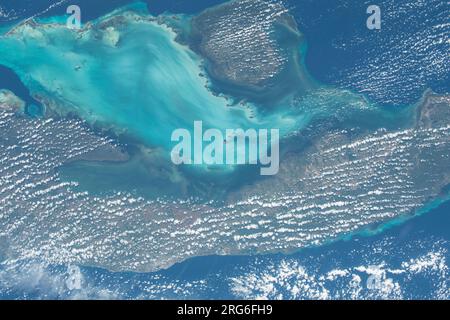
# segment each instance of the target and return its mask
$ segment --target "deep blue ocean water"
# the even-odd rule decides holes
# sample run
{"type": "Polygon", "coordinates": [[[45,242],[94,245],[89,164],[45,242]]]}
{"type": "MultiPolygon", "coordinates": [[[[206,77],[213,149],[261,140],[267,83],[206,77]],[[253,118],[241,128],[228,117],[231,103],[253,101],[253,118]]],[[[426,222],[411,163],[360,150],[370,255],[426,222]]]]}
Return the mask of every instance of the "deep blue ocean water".
{"type": "MultiPolygon", "coordinates": [[[[45,16],[64,15],[69,4],[67,1],[61,4],[47,10],[52,4],[60,2],[55,0],[41,0],[37,1],[31,0],[1,0],[0,5],[8,11],[16,9],[18,14],[12,15],[13,19],[0,16],[0,23],[5,23],[9,21],[19,21],[37,14],[40,16],[45,16]]],[[[226,2],[226,0],[198,0],[194,1],[174,0],[143,0],[147,5],[149,10],[152,14],[157,15],[166,12],[175,13],[194,14],[212,6],[226,2]]],[[[94,1],[84,0],[72,0],[69,5],[78,5],[82,10],[82,20],[86,22],[109,12],[113,9],[137,1],[133,0],[98,0],[94,1]]]]}
{"type": "Polygon", "coordinates": [[[448,93],[450,89],[450,68],[448,53],[450,46],[447,40],[450,30],[448,23],[449,2],[437,0],[422,2],[406,0],[383,0],[375,2],[381,11],[381,30],[369,30],[366,26],[366,21],[369,16],[365,11],[374,1],[356,0],[346,0],[333,4],[326,0],[293,0],[287,2],[292,14],[296,17],[300,30],[305,34],[308,45],[306,64],[314,78],[324,83],[341,86],[367,95],[371,100],[384,105],[409,105],[419,100],[424,90],[429,88],[438,93],[448,93]],[[442,30],[436,34],[433,30],[442,30]],[[435,57],[436,51],[441,53],[435,57]],[[389,73],[389,78],[384,77],[389,73]]]}
{"type": "MultiPolygon", "coordinates": [[[[328,291],[329,297],[348,298],[355,296],[363,298],[374,298],[399,297],[397,287],[406,298],[449,298],[448,254],[449,244],[450,203],[446,203],[430,212],[372,236],[359,236],[318,248],[306,249],[291,255],[277,254],[262,256],[221,257],[217,256],[193,258],[164,271],[146,274],[126,273],[112,273],[102,269],[78,266],[41,266],[38,261],[31,261],[9,271],[4,265],[0,269],[0,280],[12,284],[0,288],[0,298],[75,298],[79,297],[100,298],[243,298],[254,297],[277,298],[311,298],[324,295],[328,291]],[[374,269],[379,271],[381,279],[388,284],[371,290],[366,282],[374,269]],[[336,269],[341,276],[331,280],[336,269]],[[296,286],[305,289],[299,294],[296,286]],[[68,283],[73,280],[75,285],[68,283]]],[[[373,60],[379,65],[397,66],[389,59],[399,53],[394,51],[382,56],[379,50],[385,43],[410,38],[420,31],[421,19],[427,19],[427,15],[416,18],[416,24],[409,28],[403,27],[404,19],[389,28],[387,33],[368,34],[368,30],[364,28],[367,2],[345,2],[337,8],[328,8],[328,2],[299,0],[288,3],[308,41],[306,65],[313,77],[323,83],[339,85],[365,93],[370,98],[382,104],[410,104],[416,102],[427,87],[441,93],[450,92],[449,78],[436,76],[436,71],[420,64],[420,59],[413,57],[406,64],[411,76],[405,81],[389,84],[387,91],[366,91],[364,79],[368,76],[366,70],[358,70],[357,78],[349,78],[348,74],[342,74],[341,70],[355,71],[358,64],[373,60]],[[366,34],[370,40],[354,41],[366,34]],[[394,29],[403,35],[399,38],[395,37],[394,29]]],[[[191,14],[223,1],[196,1],[195,7],[185,1],[161,1],[149,0],[149,10],[156,15],[166,11],[191,14]]],[[[83,7],[83,17],[88,21],[130,1],[100,1],[71,1],[83,7]]],[[[8,9],[19,8],[26,10],[18,13],[16,21],[43,11],[54,1],[26,1],[0,0],[1,6],[8,9]]],[[[35,102],[17,76],[8,69],[0,66],[0,87],[10,89],[31,105],[35,102]]],[[[48,11],[44,15],[50,16],[64,13],[65,5],[48,11]]],[[[382,1],[380,6],[390,7],[391,1],[382,1]]],[[[12,22],[2,18],[4,23],[12,22]]]]}

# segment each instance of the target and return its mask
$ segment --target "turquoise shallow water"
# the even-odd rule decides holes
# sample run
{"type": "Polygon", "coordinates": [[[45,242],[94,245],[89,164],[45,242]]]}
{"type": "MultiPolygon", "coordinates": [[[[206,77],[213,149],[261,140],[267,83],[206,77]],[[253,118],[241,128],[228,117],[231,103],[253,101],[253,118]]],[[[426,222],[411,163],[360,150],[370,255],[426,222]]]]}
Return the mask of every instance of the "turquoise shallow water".
{"type": "MultiPolygon", "coordinates": [[[[61,113],[74,113],[92,123],[100,124],[105,127],[112,127],[118,132],[124,131],[148,146],[165,148],[170,147],[170,138],[173,130],[179,128],[192,129],[194,120],[202,120],[205,128],[279,128],[285,132],[289,131],[299,119],[282,119],[283,113],[260,119],[249,119],[245,108],[228,108],[229,101],[225,97],[214,96],[207,88],[207,79],[201,76],[200,60],[186,47],[174,42],[175,34],[166,27],[147,21],[132,21],[140,16],[131,14],[126,17],[125,23],[110,31],[93,28],[79,33],[68,29],[63,25],[44,26],[34,29],[22,27],[17,30],[15,35],[2,38],[0,42],[1,63],[14,68],[31,92],[50,100],[61,113]],[[111,42],[117,36],[121,44],[116,46],[111,42]]],[[[47,18],[47,22],[56,20],[47,18]]]]}
{"type": "MultiPolygon", "coordinates": [[[[156,23],[143,4],[137,3],[117,10],[88,24],[81,30],[70,30],[65,25],[65,17],[40,17],[38,26],[23,25],[15,28],[13,32],[0,38],[0,63],[13,69],[34,97],[43,101],[52,112],[79,117],[96,127],[124,137],[127,141],[152,154],[151,162],[142,157],[120,167],[114,167],[83,164],[69,165],[65,176],[83,182],[88,190],[95,191],[112,189],[144,189],[149,180],[168,178],[155,171],[142,169],[160,165],[167,171],[171,149],[177,144],[171,141],[172,132],[179,128],[188,129],[193,136],[193,121],[203,121],[203,129],[214,128],[223,132],[227,129],[279,129],[282,138],[302,128],[315,116],[350,112],[361,110],[377,110],[361,97],[350,92],[328,89],[313,91],[294,104],[291,96],[281,99],[268,111],[259,109],[257,105],[248,102],[236,103],[233,98],[211,93],[209,79],[204,75],[201,58],[187,47],[175,41],[176,34],[166,26],[156,23]],[[120,183],[125,175],[130,183],[129,188],[120,183]],[[104,178],[111,171],[127,173],[104,178]],[[102,184],[92,183],[100,179],[102,184]],[[85,171],[93,174],[78,174],[85,171]],[[106,180],[110,182],[108,189],[106,180]]],[[[220,173],[234,173],[237,167],[223,165],[213,170],[202,165],[182,169],[196,172],[194,179],[210,179],[220,173]]],[[[221,188],[231,188],[236,179],[219,176],[221,188]]],[[[305,87],[316,87],[301,81],[297,84],[299,92],[303,92],[305,87]]],[[[180,177],[171,175],[169,179],[175,183],[179,183],[180,177]]],[[[252,179],[254,168],[250,168],[250,176],[244,173],[243,178],[252,179]]],[[[284,81],[297,81],[290,74],[284,81]]]]}
{"type": "Polygon", "coordinates": [[[244,121],[243,117],[232,118],[232,113],[225,109],[226,100],[210,95],[197,75],[200,71],[194,59],[184,50],[177,46],[166,30],[151,24],[137,24],[131,26],[122,36],[123,45],[117,49],[88,39],[76,43],[76,34],[63,27],[52,29],[45,35],[38,35],[27,44],[27,50],[20,50],[20,41],[10,41],[7,46],[2,46],[2,60],[7,64],[14,65],[33,92],[39,92],[59,98],[66,108],[62,112],[74,111],[84,118],[92,122],[101,122],[115,125],[119,128],[126,128],[146,142],[155,145],[164,145],[174,128],[190,126],[201,115],[205,122],[221,127],[244,121]],[[176,116],[180,109],[190,109],[182,117],[176,116]],[[147,41],[148,45],[144,47],[140,45],[141,41],[147,41]],[[54,45],[47,44],[54,41],[54,45]]]}

